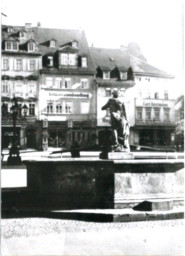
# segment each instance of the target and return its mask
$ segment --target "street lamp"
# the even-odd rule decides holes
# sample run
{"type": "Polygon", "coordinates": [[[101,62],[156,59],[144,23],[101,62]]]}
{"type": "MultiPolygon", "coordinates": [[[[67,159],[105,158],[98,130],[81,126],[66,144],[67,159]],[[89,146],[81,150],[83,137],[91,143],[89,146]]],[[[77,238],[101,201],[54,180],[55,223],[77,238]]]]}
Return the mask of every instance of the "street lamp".
{"type": "Polygon", "coordinates": [[[13,104],[14,103],[10,109],[12,114],[13,126],[13,134],[12,145],[9,151],[9,156],[7,162],[8,165],[17,165],[21,164],[21,159],[19,155],[19,149],[17,145],[16,138],[16,123],[20,108],[17,101],[16,97],[14,96],[12,100],[13,104]]]}

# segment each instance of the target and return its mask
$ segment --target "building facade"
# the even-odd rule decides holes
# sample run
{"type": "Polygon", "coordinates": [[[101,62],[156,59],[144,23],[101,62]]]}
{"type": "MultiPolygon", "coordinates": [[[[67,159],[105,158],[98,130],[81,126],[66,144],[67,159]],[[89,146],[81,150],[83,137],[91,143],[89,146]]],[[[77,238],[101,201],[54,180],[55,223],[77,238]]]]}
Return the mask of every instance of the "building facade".
{"type": "Polygon", "coordinates": [[[1,63],[2,71],[1,91],[2,101],[2,148],[6,148],[12,143],[13,129],[13,121],[11,115],[12,98],[15,97],[18,101],[19,107],[19,111],[16,124],[16,132],[17,142],[21,148],[30,147],[37,147],[37,136],[36,132],[38,129],[37,117],[38,113],[38,92],[39,88],[38,84],[39,76],[39,71],[42,67],[42,57],[39,51],[37,42],[34,40],[34,36],[29,24],[26,24],[25,27],[2,26],[2,65],[1,63]],[[23,112],[23,106],[28,108],[26,116],[23,112]]]}
{"type": "Polygon", "coordinates": [[[130,141],[131,144],[137,144],[147,146],[170,148],[174,148],[175,132],[175,98],[173,94],[171,89],[174,84],[174,77],[148,64],[146,61],[134,56],[130,56],[131,65],[134,73],[135,81],[135,87],[130,89],[126,96],[133,102],[130,107],[132,115],[130,122],[131,124],[130,141]]]}

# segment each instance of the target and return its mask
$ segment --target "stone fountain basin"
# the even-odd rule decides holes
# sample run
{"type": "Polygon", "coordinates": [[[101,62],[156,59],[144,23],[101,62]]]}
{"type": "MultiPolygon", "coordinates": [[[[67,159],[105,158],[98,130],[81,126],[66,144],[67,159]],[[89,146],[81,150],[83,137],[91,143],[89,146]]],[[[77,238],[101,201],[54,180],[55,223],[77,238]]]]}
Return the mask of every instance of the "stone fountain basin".
{"type": "MultiPolygon", "coordinates": [[[[23,162],[27,167],[27,181],[28,187],[32,192],[37,204],[45,206],[63,209],[92,208],[106,209],[123,208],[131,208],[144,201],[148,201],[155,202],[155,209],[160,210],[160,208],[168,210],[183,204],[184,192],[184,159],[178,159],[178,154],[172,153],[173,159],[152,159],[106,160],[99,159],[97,155],[88,155],[78,158],[63,157],[57,158],[42,158],[38,160],[28,160],[23,162]],[[162,203],[156,204],[156,200],[162,203]]],[[[153,152],[153,157],[155,156],[153,152]]]]}

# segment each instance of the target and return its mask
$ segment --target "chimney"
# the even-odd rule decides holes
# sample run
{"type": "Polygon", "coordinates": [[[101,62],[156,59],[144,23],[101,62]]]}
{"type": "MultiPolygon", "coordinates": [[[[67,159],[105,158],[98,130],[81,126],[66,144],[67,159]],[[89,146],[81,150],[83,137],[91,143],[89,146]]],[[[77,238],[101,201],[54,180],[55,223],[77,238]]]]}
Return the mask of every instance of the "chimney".
{"type": "Polygon", "coordinates": [[[37,22],[37,27],[41,27],[41,23],[39,22],[37,22]]]}
{"type": "Polygon", "coordinates": [[[25,29],[30,29],[32,24],[30,23],[25,23],[25,29]]]}

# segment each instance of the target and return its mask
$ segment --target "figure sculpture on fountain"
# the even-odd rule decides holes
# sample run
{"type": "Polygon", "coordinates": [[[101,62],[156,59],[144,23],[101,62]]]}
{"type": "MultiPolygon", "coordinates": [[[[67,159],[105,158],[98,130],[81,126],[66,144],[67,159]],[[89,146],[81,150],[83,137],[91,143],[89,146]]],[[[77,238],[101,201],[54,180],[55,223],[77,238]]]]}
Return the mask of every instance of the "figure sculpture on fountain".
{"type": "Polygon", "coordinates": [[[110,111],[111,122],[112,132],[112,151],[117,152],[124,152],[124,151],[128,152],[130,151],[129,142],[129,124],[127,118],[124,102],[123,104],[119,99],[119,94],[118,90],[114,90],[112,94],[113,94],[113,97],[109,99],[107,103],[102,107],[102,111],[103,110],[109,109],[110,111]]]}

